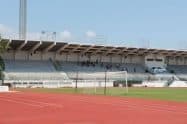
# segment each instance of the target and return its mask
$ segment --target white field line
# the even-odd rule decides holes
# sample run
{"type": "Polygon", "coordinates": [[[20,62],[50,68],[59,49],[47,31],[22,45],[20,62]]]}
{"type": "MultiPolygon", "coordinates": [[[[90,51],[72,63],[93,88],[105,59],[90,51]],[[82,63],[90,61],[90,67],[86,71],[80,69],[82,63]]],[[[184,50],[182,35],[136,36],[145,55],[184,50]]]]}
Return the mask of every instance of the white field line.
{"type": "Polygon", "coordinates": [[[17,98],[7,97],[1,97],[0,95],[0,98],[3,98],[8,99],[6,98],[11,99],[18,101],[31,103],[31,102],[38,105],[39,104],[44,107],[48,106],[60,108],[64,106],[61,105],[53,104],[52,103],[42,102],[38,100],[29,100],[25,98],[26,99],[21,98],[17,98]]]}

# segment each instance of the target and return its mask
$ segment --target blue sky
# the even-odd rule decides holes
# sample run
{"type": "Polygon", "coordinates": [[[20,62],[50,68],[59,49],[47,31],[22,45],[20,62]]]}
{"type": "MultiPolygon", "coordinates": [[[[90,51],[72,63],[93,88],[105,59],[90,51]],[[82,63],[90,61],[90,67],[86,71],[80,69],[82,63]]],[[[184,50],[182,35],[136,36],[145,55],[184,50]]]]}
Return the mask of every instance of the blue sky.
{"type": "MultiPolygon", "coordinates": [[[[72,40],[79,41],[82,43],[88,42],[91,43],[97,43],[102,42],[106,44],[140,47],[147,47],[149,46],[155,48],[180,49],[187,49],[187,0],[28,0],[28,33],[33,34],[38,33],[44,30],[53,32],[54,31],[63,36],[72,40]]],[[[18,32],[19,7],[19,0],[0,0],[1,5],[0,10],[0,31],[18,32]]]]}

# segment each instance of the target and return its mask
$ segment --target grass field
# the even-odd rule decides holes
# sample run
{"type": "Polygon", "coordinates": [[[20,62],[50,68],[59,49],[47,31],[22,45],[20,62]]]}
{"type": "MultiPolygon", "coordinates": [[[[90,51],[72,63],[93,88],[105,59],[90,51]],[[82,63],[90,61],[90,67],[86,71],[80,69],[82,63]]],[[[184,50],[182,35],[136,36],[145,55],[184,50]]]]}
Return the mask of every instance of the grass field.
{"type": "MultiPolygon", "coordinates": [[[[125,88],[107,88],[106,95],[111,96],[119,96],[132,97],[150,99],[154,99],[171,101],[186,102],[187,102],[187,88],[129,88],[129,92],[127,95],[125,88]]],[[[41,88],[38,88],[34,89],[13,89],[19,91],[24,91],[46,93],[65,93],[82,94],[99,95],[104,95],[104,88],[97,88],[96,91],[96,93],[94,88],[79,88],[76,90],[73,88],[67,88],[49,89],[41,88]]]]}

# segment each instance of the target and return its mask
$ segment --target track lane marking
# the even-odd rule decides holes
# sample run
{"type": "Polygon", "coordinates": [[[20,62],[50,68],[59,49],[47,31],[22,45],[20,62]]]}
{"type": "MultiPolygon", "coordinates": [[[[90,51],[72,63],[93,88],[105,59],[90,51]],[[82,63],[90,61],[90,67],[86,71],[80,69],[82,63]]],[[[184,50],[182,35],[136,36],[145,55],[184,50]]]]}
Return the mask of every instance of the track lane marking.
{"type": "MultiPolygon", "coordinates": [[[[98,99],[95,98],[86,96],[80,96],[64,95],[66,96],[58,97],[56,96],[44,97],[44,99],[49,98],[47,99],[51,98],[56,99],[65,98],[66,100],[75,101],[79,101],[89,103],[103,105],[101,104],[106,105],[110,105],[115,106],[120,105],[122,107],[131,107],[135,108],[134,107],[138,109],[139,108],[147,109],[148,110],[163,111],[167,111],[175,113],[187,114],[187,112],[183,110],[184,111],[180,111],[172,108],[173,109],[166,109],[164,106],[171,108],[172,107],[177,108],[177,106],[164,105],[160,104],[155,104],[149,103],[151,104],[145,103],[148,105],[142,105],[143,103],[136,104],[132,104],[133,100],[132,102],[128,100],[122,99],[121,98],[119,103],[117,98],[117,102],[112,104],[113,103],[106,103],[108,101],[104,101],[105,103],[95,103],[94,100],[97,100],[98,102],[98,99]],[[123,106],[126,105],[128,106],[123,106]],[[93,101],[90,101],[91,100],[93,101]]],[[[39,97],[38,94],[31,95],[29,94],[30,97],[35,96],[42,98],[40,94],[39,97]]],[[[16,94],[20,96],[20,95],[24,95],[20,93],[18,94],[17,92],[16,94]]],[[[26,98],[28,95],[27,93],[27,96],[25,95],[26,98]]],[[[111,102],[109,99],[108,102],[111,102]]],[[[99,99],[100,100],[101,100],[103,99],[99,99]]],[[[99,101],[102,102],[103,102],[103,101],[99,101]]]]}
{"type": "Polygon", "coordinates": [[[0,96],[0,98],[2,98],[7,99],[7,98],[20,101],[24,102],[28,102],[30,105],[31,102],[38,105],[39,104],[44,107],[50,106],[53,107],[61,108],[64,106],[60,105],[54,104],[43,102],[37,101],[39,100],[36,101],[32,100],[28,100],[27,98],[27,100],[20,98],[15,97],[17,98],[5,97],[0,96]]]}
{"type": "Polygon", "coordinates": [[[30,106],[35,107],[43,108],[44,106],[32,104],[27,103],[13,100],[7,99],[3,99],[1,98],[0,100],[2,101],[11,102],[19,104],[22,104],[30,106]]]}
{"type": "Polygon", "coordinates": [[[149,110],[162,111],[170,112],[174,113],[187,114],[187,112],[183,111],[183,112],[171,109],[162,108],[158,108],[160,106],[157,107],[156,105],[157,108],[155,108],[155,106],[147,105],[143,107],[141,106],[143,105],[140,106],[136,104],[126,103],[125,104],[123,103],[124,104],[118,103],[112,103],[114,104],[110,103],[96,103],[91,101],[87,99],[80,99],[78,100],[72,100],[75,101],[79,101],[87,103],[95,104],[100,105],[111,105],[116,107],[120,106],[121,107],[129,107],[138,109],[142,108],[144,110],[145,109],[149,110]],[[125,105],[127,106],[124,106],[125,105]]]}

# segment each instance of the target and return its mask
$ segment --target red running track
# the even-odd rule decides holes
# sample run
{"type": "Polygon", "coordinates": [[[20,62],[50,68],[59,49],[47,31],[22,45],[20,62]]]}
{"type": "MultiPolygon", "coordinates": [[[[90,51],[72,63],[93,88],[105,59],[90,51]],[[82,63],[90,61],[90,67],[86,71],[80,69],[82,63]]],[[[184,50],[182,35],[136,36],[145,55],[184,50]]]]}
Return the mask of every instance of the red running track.
{"type": "Polygon", "coordinates": [[[151,124],[187,124],[187,103],[167,102],[161,101],[145,100],[132,98],[116,97],[94,96],[80,95],[58,94],[50,94],[28,93],[23,93],[6,93],[0,94],[0,124],[151,124]]]}

